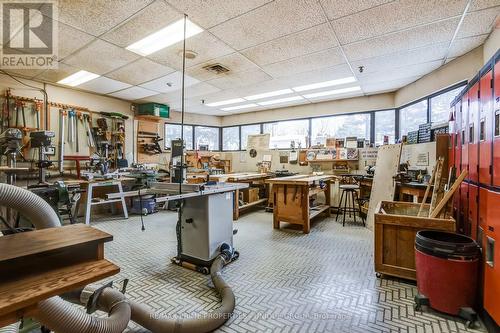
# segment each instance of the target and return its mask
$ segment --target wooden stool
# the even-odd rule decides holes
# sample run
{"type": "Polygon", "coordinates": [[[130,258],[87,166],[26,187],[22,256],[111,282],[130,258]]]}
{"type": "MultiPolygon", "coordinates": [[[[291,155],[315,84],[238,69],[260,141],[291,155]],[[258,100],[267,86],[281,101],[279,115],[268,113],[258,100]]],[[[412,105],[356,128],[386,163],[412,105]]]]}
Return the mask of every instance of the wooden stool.
{"type": "Polygon", "coordinates": [[[345,226],[345,221],[346,213],[348,213],[350,218],[352,213],[354,217],[354,222],[356,222],[356,214],[358,214],[362,221],[365,227],[365,221],[361,214],[361,209],[359,201],[357,192],[359,189],[359,185],[349,184],[345,185],[340,185],[340,190],[342,190],[341,197],[339,204],[337,208],[336,221],[338,220],[338,216],[342,213],[343,217],[343,226],[345,226]],[[358,206],[356,209],[356,202],[358,206]]]}

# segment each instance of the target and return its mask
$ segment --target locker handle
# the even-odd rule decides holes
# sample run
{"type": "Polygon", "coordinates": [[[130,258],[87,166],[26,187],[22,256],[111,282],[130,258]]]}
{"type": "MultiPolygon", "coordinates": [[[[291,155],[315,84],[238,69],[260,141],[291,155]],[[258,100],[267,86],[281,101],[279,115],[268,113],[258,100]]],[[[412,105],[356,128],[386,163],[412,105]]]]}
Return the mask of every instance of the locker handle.
{"type": "Polygon", "coordinates": [[[489,237],[487,237],[486,243],[486,264],[490,266],[490,267],[494,267],[494,251],[495,241],[493,238],[489,237]]]}

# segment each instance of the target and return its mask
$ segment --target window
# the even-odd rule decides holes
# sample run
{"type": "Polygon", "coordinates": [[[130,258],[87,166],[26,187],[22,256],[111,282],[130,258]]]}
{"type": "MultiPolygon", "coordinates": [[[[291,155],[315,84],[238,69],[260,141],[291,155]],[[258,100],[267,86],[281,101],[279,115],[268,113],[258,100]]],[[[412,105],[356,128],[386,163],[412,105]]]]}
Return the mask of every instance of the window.
{"type": "Polygon", "coordinates": [[[270,148],[290,148],[292,141],[294,142],[296,147],[299,145],[303,148],[307,147],[307,139],[309,130],[309,120],[305,119],[306,120],[301,120],[283,121],[271,123],[265,123],[263,126],[263,133],[271,133],[270,142],[270,148]]]}
{"type": "Polygon", "coordinates": [[[195,149],[199,149],[200,145],[208,145],[210,150],[220,150],[219,143],[219,128],[213,127],[195,126],[195,149]]]}
{"type": "Polygon", "coordinates": [[[463,88],[463,86],[457,88],[444,93],[434,97],[430,98],[431,120],[432,123],[435,124],[447,123],[449,120],[450,105],[453,100],[459,93],[463,88]]]}
{"type": "Polygon", "coordinates": [[[377,146],[383,144],[385,135],[389,136],[389,144],[393,144],[395,141],[395,110],[389,110],[385,111],[379,111],[375,112],[375,145],[377,146]]]}
{"type": "MultiPolygon", "coordinates": [[[[177,124],[165,124],[165,136],[164,145],[166,149],[171,149],[171,142],[173,139],[177,139],[181,137],[181,125],[177,124]]],[[[193,150],[193,127],[190,125],[184,125],[184,137],[185,145],[187,150],[193,150]]]]}
{"type": "Polygon", "coordinates": [[[408,106],[404,108],[400,109],[400,137],[409,133],[407,132],[418,130],[420,124],[424,124],[427,123],[427,99],[422,101],[408,106]]]}
{"type": "Polygon", "coordinates": [[[260,134],[260,124],[254,124],[256,125],[251,125],[241,126],[241,149],[244,150],[246,149],[247,145],[248,136],[251,135],[260,134]]]}
{"type": "Polygon", "coordinates": [[[326,117],[312,119],[312,138],[311,145],[321,144],[325,144],[327,138],[336,138],[355,137],[359,138],[370,139],[370,115],[365,113],[363,114],[356,114],[326,117]]]}
{"type": "Polygon", "coordinates": [[[232,127],[226,127],[222,129],[222,135],[223,141],[222,139],[223,150],[239,150],[240,148],[239,126],[236,126],[232,127]]]}

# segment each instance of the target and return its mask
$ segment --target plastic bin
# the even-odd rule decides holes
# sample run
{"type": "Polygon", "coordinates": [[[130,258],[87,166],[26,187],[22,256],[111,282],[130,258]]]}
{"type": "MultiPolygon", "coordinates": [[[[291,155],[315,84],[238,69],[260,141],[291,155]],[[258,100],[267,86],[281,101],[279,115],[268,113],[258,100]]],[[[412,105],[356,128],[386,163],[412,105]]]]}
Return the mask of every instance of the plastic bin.
{"type": "Polygon", "coordinates": [[[417,307],[422,304],[422,298],[425,304],[436,310],[453,315],[459,315],[469,320],[474,320],[475,314],[472,309],[476,305],[476,301],[479,261],[481,256],[479,247],[475,241],[469,237],[454,233],[439,231],[424,230],[417,233],[415,240],[415,250],[417,285],[419,294],[416,298],[417,307]]]}

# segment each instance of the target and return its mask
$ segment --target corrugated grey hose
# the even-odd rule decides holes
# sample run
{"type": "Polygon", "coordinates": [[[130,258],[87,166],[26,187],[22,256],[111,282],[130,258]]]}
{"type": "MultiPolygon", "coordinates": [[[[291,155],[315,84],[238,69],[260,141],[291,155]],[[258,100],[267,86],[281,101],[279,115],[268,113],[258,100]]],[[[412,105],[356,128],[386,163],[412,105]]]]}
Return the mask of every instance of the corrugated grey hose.
{"type": "Polygon", "coordinates": [[[165,314],[157,313],[145,305],[130,301],[132,312],[131,319],[135,322],[155,333],[191,333],[196,332],[200,333],[211,332],[224,324],[231,316],[235,307],[235,297],[231,289],[226,282],[222,279],[221,271],[224,266],[230,259],[221,253],[214,261],[211,267],[211,278],[214,285],[221,298],[221,306],[217,309],[204,315],[198,316],[196,318],[178,319],[173,319],[165,318],[165,314]]]}
{"type": "MultiPolygon", "coordinates": [[[[74,308],[57,296],[39,303],[40,314],[36,317],[46,326],[60,333],[92,333],[121,332],[126,328],[130,318],[135,322],[155,333],[201,333],[213,331],[224,324],[231,316],[235,307],[235,297],[231,289],[222,278],[221,271],[225,264],[231,260],[232,253],[226,250],[221,253],[214,261],[211,267],[211,278],[214,285],[221,298],[221,305],[218,309],[203,316],[189,319],[169,319],[161,314],[157,314],[147,306],[132,301],[126,302],[124,295],[109,288],[105,288],[98,301],[99,309],[107,312],[111,315],[105,319],[97,319],[74,308]]],[[[29,191],[13,186],[5,184],[0,184],[0,205],[8,206],[22,212],[24,216],[30,219],[37,229],[55,227],[62,225],[52,208],[41,198],[29,191]]],[[[65,295],[71,301],[75,301],[82,291],[76,291],[65,295]]]]}
{"type": "MultiPolygon", "coordinates": [[[[102,319],[91,316],[79,309],[74,308],[71,304],[58,297],[53,297],[39,303],[38,310],[36,317],[42,324],[60,333],[117,333],[122,332],[127,327],[131,313],[130,306],[123,295],[119,292],[109,288],[106,288],[98,299],[98,304],[101,309],[108,311],[109,317],[102,319]]],[[[58,216],[54,211],[51,206],[38,196],[31,192],[15,186],[4,184],[0,184],[0,206],[6,206],[14,209],[22,213],[22,215],[29,219],[36,228],[39,229],[61,226],[58,216]]]]}

